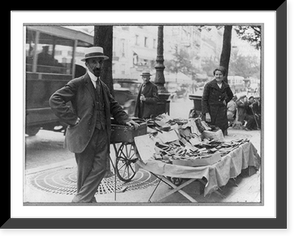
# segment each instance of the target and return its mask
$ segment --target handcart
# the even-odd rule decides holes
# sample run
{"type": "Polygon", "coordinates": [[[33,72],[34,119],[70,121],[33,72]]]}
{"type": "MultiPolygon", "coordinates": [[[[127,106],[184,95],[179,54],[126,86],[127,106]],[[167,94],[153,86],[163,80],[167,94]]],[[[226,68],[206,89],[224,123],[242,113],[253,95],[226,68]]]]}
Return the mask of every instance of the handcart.
{"type": "Polygon", "coordinates": [[[135,164],[140,158],[135,145],[134,141],[134,137],[146,134],[147,132],[147,124],[141,120],[134,120],[140,125],[136,130],[132,127],[123,125],[112,124],[111,129],[111,135],[110,144],[112,144],[114,148],[115,154],[115,161],[114,163],[111,157],[111,163],[114,169],[116,176],[121,180],[125,182],[130,182],[134,177],[136,173],[135,164]]]}
{"type": "MultiPolygon", "coordinates": [[[[114,185],[115,201],[116,199],[116,194],[117,190],[116,186],[117,182],[117,177],[122,181],[126,183],[131,181],[135,176],[137,171],[140,167],[137,162],[142,160],[138,152],[134,139],[135,137],[147,134],[147,126],[152,124],[141,119],[134,119],[135,122],[139,123],[139,127],[136,130],[132,127],[124,125],[119,125],[112,123],[111,130],[111,135],[110,144],[114,147],[115,160],[111,154],[110,161],[112,165],[114,173],[115,179],[114,185]]],[[[181,178],[166,177],[169,181],[177,186],[181,184],[182,180],[181,178]]]]}

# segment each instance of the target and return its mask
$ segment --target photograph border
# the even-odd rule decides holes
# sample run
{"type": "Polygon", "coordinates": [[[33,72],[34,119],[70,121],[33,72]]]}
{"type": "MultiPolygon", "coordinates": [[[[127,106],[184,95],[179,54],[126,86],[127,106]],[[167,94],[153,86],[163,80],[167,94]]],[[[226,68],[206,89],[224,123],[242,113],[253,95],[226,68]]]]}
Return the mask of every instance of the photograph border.
{"type": "MultiPolygon", "coordinates": [[[[202,203],[206,206],[219,206],[217,205],[226,206],[242,206],[246,204],[245,206],[262,206],[265,204],[264,197],[264,183],[263,185],[264,177],[264,166],[263,155],[261,155],[260,162],[260,169],[261,171],[258,179],[261,181],[258,184],[260,192],[258,201],[253,201],[249,200],[242,201],[242,199],[235,201],[222,201],[223,197],[222,194],[217,191],[216,192],[221,200],[221,201],[206,202],[190,203],[185,206],[198,206],[202,203]]],[[[261,74],[260,87],[261,93],[264,93],[264,70],[263,66],[264,60],[264,37],[265,39],[264,27],[265,23],[258,22],[254,24],[252,23],[240,23],[234,22],[226,23],[218,22],[214,23],[206,22],[201,22],[201,26],[205,26],[207,27],[212,26],[216,26],[216,29],[223,29],[220,26],[232,25],[233,27],[242,26],[253,26],[261,28],[261,41],[260,43],[261,47],[256,49],[260,56],[260,70],[261,74]]],[[[75,205],[70,202],[63,201],[55,202],[50,202],[46,199],[42,199],[42,201],[38,201],[34,199],[35,195],[28,192],[29,195],[25,194],[24,196],[26,197],[23,202],[23,206],[58,206],[75,205]],[[35,201],[30,201],[32,197],[35,201]]],[[[176,206],[180,205],[181,201],[171,202],[159,202],[162,198],[155,200],[150,202],[150,198],[154,195],[156,189],[154,189],[152,194],[146,204],[140,201],[132,201],[120,202],[117,206],[142,206],[146,205],[153,206],[161,206],[159,205],[168,206],[176,206]]],[[[89,27],[99,26],[107,24],[95,22],[86,24],[80,23],[74,22],[76,23],[65,23],[65,26],[61,23],[57,24],[53,24],[33,23],[29,24],[24,22],[24,27],[38,27],[42,26],[53,27],[71,27],[73,26],[78,28],[79,26],[89,27]]],[[[155,26],[157,29],[157,23],[155,24],[150,22],[144,23],[134,23],[136,24],[128,23],[110,23],[112,22],[108,23],[114,27],[118,27],[129,26],[129,27],[136,26],[140,26],[151,27],[155,26]]],[[[188,26],[199,25],[199,23],[176,23],[178,22],[170,23],[165,23],[163,22],[158,24],[163,26],[165,32],[165,27],[177,26],[188,26]]],[[[263,124],[260,129],[259,135],[260,139],[259,145],[257,149],[263,151],[263,147],[264,133],[265,133],[263,124]]],[[[99,207],[104,205],[109,206],[116,206],[116,193],[115,194],[115,202],[104,202],[102,201],[98,203],[99,207]]],[[[150,173],[158,179],[160,178],[150,171],[150,173]]],[[[28,167],[28,174],[26,168],[26,175],[31,173],[28,167]]],[[[27,165],[27,161],[25,158],[24,168],[25,170],[25,162],[27,165]]],[[[26,158],[26,149],[30,148],[26,146],[25,153],[26,158]]],[[[139,151],[139,155],[143,153],[143,151],[139,151]]],[[[260,102],[264,103],[263,97],[260,102]]],[[[171,110],[170,111],[173,117],[175,117],[171,110]]],[[[24,86],[24,93],[27,88],[24,86]]],[[[82,204],[82,206],[86,206],[88,204],[82,204]]],[[[259,154],[264,153],[259,151],[258,151],[259,154]]],[[[24,186],[24,194],[26,189],[24,186]]],[[[183,192],[182,188],[179,192],[183,192]]],[[[222,191],[221,186],[219,191],[222,191]]],[[[25,131],[23,129],[22,135],[25,131]]],[[[36,180],[34,183],[38,183],[36,180]]],[[[57,188],[54,187],[55,191],[57,188]]],[[[25,138],[25,143],[27,143],[25,138]]],[[[114,150],[117,148],[115,146],[114,150]]],[[[207,30],[208,32],[211,30],[207,30]]],[[[186,196],[182,194],[184,197],[186,196]]],[[[207,197],[206,195],[203,197],[207,197]]],[[[237,48],[236,46],[233,47],[237,48]]],[[[165,13],[168,14],[168,12],[165,13]]],[[[43,185],[40,186],[43,187],[43,185]]]]}

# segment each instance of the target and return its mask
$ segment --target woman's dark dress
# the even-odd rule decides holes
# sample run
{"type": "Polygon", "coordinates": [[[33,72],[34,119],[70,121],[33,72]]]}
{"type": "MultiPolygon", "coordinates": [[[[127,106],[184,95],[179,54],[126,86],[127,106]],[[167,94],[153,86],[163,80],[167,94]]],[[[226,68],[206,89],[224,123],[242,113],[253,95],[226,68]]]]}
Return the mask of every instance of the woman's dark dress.
{"type": "Polygon", "coordinates": [[[202,112],[205,117],[205,113],[209,113],[211,117],[211,121],[210,124],[214,125],[222,129],[223,133],[227,130],[228,126],[227,111],[227,103],[233,98],[233,94],[228,84],[223,81],[222,83],[222,87],[220,88],[217,83],[215,79],[206,84],[204,88],[202,100],[202,112]],[[223,103],[224,99],[226,103],[226,104],[223,103]]]}

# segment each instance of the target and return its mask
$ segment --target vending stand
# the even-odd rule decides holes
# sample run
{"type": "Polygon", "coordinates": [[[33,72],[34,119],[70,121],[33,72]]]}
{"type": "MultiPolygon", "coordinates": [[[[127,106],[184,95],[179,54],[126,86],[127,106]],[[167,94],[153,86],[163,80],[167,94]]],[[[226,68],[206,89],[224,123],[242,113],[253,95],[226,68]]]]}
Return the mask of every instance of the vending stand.
{"type": "Polygon", "coordinates": [[[160,180],[154,188],[152,193],[149,198],[149,202],[158,202],[176,192],[180,193],[184,196],[191,202],[197,202],[192,196],[182,189],[198,179],[204,186],[204,197],[214,192],[222,196],[218,189],[227,184],[231,178],[236,178],[245,169],[250,167],[256,171],[260,168],[261,162],[260,156],[251,141],[247,139],[239,139],[225,142],[221,130],[206,130],[205,124],[200,120],[196,118],[192,118],[185,120],[170,120],[165,116],[160,120],[152,121],[141,124],[137,131],[130,127],[122,128],[118,131],[115,128],[113,132],[119,132],[121,139],[112,139],[114,142],[114,148],[118,142],[119,149],[115,148],[116,158],[114,166],[116,170],[115,174],[122,180],[126,182],[132,180],[138,169],[143,169],[148,171],[160,180]],[[172,189],[155,201],[150,200],[161,182],[166,184],[172,189]],[[180,179],[181,182],[173,182],[172,178],[180,179]],[[127,132],[126,136],[123,132],[127,132]]]}

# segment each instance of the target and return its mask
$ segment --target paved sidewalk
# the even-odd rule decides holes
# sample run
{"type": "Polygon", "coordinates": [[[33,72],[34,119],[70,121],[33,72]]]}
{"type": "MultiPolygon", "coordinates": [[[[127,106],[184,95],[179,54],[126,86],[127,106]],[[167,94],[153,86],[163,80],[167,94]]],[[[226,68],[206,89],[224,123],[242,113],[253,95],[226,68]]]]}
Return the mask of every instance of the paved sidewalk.
{"type": "MultiPolygon", "coordinates": [[[[74,195],[76,187],[76,164],[75,159],[70,159],[66,161],[30,169],[25,170],[24,201],[26,205],[33,205],[69,203],[72,199],[74,195]]],[[[149,204],[149,199],[158,181],[155,177],[148,172],[140,169],[132,181],[126,184],[118,179],[116,184],[118,193],[114,194],[115,176],[103,180],[96,195],[98,203],[93,205],[99,205],[116,203],[125,204],[140,205],[149,204]]],[[[253,175],[249,176],[244,172],[236,178],[235,182],[229,182],[221,191],[224,197],[222,197],[215,193],[209,195],[205,197],[200,192],[202,188],[199,181],[195,181],[183,189],[189,194],[199,203],[231,203],[242,202],[258,204],[261,202],[261,176],[260,170],[253,175]]],[[[229,127],[228,134],[224,140],[229,140],[241,138],[248,138],[253,144],[261,156],[261,131],[255,131],[233,130],[229,127]]],[[[177,192],[160,201],[162,203],[173,204],[190,203],[187,199],[177,192]]],[[[152,200],[157,200],[170,190],[169,186],[161,182],[151,199],[152,200]]]]}

